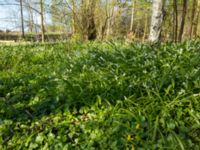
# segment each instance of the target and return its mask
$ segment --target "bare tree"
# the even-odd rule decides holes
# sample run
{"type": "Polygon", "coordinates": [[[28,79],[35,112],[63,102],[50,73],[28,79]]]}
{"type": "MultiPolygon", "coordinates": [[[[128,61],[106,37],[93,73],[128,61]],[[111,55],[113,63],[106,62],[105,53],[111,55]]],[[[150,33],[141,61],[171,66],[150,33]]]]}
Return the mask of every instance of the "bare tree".
{"type": "Polygon", "coordinates": [[[76,20],[75,7],[75,0],[72,0],[72,28],[73,32],[72,30],[73,34],[76,33],[76,20]]]}
{"type": "Polygon", "coordinates": [[[41,24],[41,28],[42,38],[42,42],[46,41],[45,40],[45,33],[44,24],[44,20],[43,7],[43,0],[40,0],[40,10],[41,24]]]}
{"type": "Polygon", "coordinates": [[[34,24],[33,13],[32,6],[32,2],[33,4],[32,0],[28,0],[24,2],[26,2],[26,10],[27,8],[29,18],[28,19],[28,27],[30,32],[33,32],[34,24]]]}
{"type": "Polygon", "coordinates": [[[23,40],[25,37],[24,26],[24,22],[23,11],[22,0],[20,0],[20,8],[21,20],[21,24],[22,36],[23,40]]]}

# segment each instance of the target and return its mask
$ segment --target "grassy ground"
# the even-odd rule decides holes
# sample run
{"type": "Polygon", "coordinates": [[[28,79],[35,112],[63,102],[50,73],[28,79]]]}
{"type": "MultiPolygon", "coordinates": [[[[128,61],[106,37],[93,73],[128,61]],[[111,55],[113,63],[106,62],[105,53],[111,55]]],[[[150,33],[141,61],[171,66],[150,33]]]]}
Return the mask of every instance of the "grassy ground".
{"type": "MultiPolygon", "coordinates": [[[[0,33],[0,43],[7,43],[20,42],[22,40],[21,36],[22,36],[20,32],[8,32],[10,33],[2,32],[4,33],[0,33]]],[[[45,37],[46,41],[50,42],[54,42],[62,40],[67,39],[71,36],[70,35],[62,33],[56,32],[47,32],[49,33],[45,33],[45,37]]],[[[25,33],[24,41],[31,42],[36,42],[41,41],[41,34],[39,33],[25,33]]]]}
{"type": "Polygon", "coordinates": [[[99,43],[95,42],[83,44],[79,43],[63,43],[39,45],[29,45],[7,46],[5,45],[0,47],[0,149],[81,149],[86,150],[97,149],[101,150],[108,149],[134,149],[138,150],[149,149],[196,149],[200,149],[200,101],[200,65],[199,61],[200,55],[200,41],[177,44],[165,44],[154,46],[135,44],[126,45],[122,43],[99,43]]]}
{"type": "Polygon", "coordinates": [[[16,42],[14,41],[12,41],[0,40],[0,44],[11,44],[16,42]]]}

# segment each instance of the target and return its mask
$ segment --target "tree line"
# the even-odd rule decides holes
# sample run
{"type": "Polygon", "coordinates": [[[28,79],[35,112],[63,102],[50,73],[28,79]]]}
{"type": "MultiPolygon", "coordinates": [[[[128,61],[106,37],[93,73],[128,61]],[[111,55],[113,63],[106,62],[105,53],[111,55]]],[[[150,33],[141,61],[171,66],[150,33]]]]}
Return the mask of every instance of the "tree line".
{"type": "Polygon", "coordinates": [[[15,5],[19,3],[20,11],[22,37],[25,37],[24,24],[24,13],[28,18],[27,24],[29,32],[34,32],[34,26],[36,31],[38,27],[42,37],[43,42],[45,39],[45,32],[67,33],[75,39],[89,40],[122,39],[126,39],[130,41],[134,40],[139,41],[147,41],[156,42],[161,40],[164,41],[169,41],[180,42],[183,40],[197,38],[200,31],[199,26],[200,4],[200,0],[34,0],[15,0],[15,5]],[[40,16],[40,26],[34,23],[34,11],[40,16]],[[46,23],[47,19],[45,17],[46,14],[50,15],[51,23],[46,23]]]}

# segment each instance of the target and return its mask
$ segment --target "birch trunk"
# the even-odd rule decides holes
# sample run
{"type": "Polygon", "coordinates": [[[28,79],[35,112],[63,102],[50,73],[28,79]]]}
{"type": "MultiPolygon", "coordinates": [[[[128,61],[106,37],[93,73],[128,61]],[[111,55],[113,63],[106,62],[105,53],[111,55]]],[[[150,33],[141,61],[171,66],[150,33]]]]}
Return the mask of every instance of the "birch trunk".
{"type": "Polygon", "coordinates": [[[151,23],[150,30],[149,41],[154,43],[159,41],[160,39],[161,30],[163,19],[163,4],[164,4],[163,0],[153,0],[152,13],[151,23]]]}

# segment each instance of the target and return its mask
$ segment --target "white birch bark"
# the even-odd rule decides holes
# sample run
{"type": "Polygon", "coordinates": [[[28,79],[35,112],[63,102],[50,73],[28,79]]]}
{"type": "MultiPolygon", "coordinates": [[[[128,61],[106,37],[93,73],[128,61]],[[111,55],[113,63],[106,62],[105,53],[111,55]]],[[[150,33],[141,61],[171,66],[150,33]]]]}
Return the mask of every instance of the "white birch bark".
{"type": "Polygon", "coordinates": [[[163,19],[163,2],[164,4],[163,0],[153,0],[152,12],[151,23],[150,29],[149,40],[151,42],[158,42],[160,37],[161,30],[163,19]]]}

